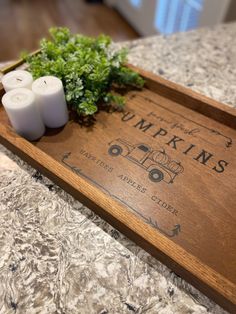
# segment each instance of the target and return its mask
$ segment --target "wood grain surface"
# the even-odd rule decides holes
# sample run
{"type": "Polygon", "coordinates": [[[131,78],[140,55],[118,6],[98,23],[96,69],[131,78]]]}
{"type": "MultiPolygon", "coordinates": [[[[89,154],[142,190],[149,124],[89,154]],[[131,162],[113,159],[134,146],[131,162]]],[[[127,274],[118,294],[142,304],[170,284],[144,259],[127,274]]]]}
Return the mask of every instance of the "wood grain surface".
{"type": "Polygon", "coordinates": [[[236,182],[236,152],[235,148],[236,132],[236,112],[232,109],[180,86],[140,70],[141,74],[146,78],[146,87],[141,91],[131,91],[126,94],[126,106],[123,112],[112,112],[100,111],[96,116],[96,124],[85,127],[71,120],[62,130],[47,130],[46,135],[36,142],[30,143],[19,136],[12,130],[2,106],[0,112],[0,142],[48,176],[58,184],[115,226],[190,282],[232,313],[236,311],[236,198],[235,194],[236,182]]]}
{"type": "Polygon", "coordinates": [[[21,51],[31,51],[37,48],[40,38],[48,36],[48,29],[53,26],[66,26],[74,33],[79,33],[91,36],[96,36],[103,32],[112,37],[113,41],[118,41],[135,39],[139,37],[137,33],[119,13],[114,9],[103,4],[97,3],[89,4],[82,0],[52,0],[48,1],[34,0],[19,0],[17,1],[5,0],[0,2],[0,26],[1,30],[0,35],[1,46],[0,53],[0,61],[16,59],[21,51]]]}

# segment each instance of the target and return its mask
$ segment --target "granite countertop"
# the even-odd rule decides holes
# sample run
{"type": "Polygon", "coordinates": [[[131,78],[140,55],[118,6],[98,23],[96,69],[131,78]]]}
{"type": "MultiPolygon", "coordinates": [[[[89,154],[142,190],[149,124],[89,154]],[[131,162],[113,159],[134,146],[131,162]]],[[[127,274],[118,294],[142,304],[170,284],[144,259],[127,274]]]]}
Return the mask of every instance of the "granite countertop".
{"type": "MultiPolygon", "coordinates": [[[[159,313],[163,314],[180,313],[225,313],[222,309],[159,262],[97,216],[91,211],[13,154],[0,144],[0,313],[22,313],[26,314],[43,313],[62,313],[69,314],[76,313],[89,314],[98,313],[102,314],[111,313],[159,313]]],[[[178,34],[168,37],[157,36],[117,45],[124,45],[130,48],[129,61],[135,65],[154,72],[170,80],[177,82],[231,106],[236,107],[236,24],[219,25],[213,29],[203,29],[183,34],[178,34]]]]}

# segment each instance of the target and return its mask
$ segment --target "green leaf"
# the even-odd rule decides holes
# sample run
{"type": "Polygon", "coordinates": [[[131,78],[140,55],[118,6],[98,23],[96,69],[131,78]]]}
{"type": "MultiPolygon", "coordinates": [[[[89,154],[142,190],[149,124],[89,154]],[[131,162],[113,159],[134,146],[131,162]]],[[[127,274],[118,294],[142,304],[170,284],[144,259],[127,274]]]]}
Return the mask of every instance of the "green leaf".
{"type": "Polygon", "coordinates": [[[124,106],[125,101],[124,97],[110,93],[110,90],[113,84],[124,86],[128,85],[140,88],[144,85],[144,80],[135,72],[125,66],[127,50],[123,49],[115,53],[110,47],[111,38],[102,34],[96,38],[85,36],[78,34],[74,35],[66,28],[61,27],[57,28],[50,28],[51,39],[42,39],[40,43],[41,52],[37,55],[31,56],[24,53],[24,59],[29,64],[29,68],[34,78],[46,75],[54,75],[62,80],[66,96],[66,99],[69,107],[76,111],[78,115],[85,116],[90,116],[97,112],[101,103],[104,102],[120,108],[124,106]]]}

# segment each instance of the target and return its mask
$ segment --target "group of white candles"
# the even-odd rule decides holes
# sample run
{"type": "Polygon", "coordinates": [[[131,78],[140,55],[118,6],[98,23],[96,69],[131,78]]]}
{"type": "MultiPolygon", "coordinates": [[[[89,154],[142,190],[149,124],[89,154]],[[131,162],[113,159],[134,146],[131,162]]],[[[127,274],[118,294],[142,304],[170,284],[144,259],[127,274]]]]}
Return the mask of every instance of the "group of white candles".
{"type": "Polygon", "coordinates": [[[66,124],[68,120],[68,113],[62,81],[55,76],[47,76],[41,77],[33,81],[33,76],[27,71],[17,70],[8,73],[2,77],[2,83],[6,92],[3,96],[2,103],[8,115],[10,122],[17,133],[31,141],[39,139],[45,132],[45,126],[49,128],[59,128],[66,124]]]}

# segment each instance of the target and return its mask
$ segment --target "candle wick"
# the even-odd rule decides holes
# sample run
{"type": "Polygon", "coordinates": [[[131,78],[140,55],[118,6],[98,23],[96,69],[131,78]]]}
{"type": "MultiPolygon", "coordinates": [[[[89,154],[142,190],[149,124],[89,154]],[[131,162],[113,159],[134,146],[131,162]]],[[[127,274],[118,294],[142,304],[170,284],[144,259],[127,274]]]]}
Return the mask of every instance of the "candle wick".
{"type": "Polygon", "coordinates": [[[22,81],[22,79],[18,78],[15,79],[18,81],[22,81]]]}
{"type": "Polygon", "coordinates": [[[47,84],[47,83],[44,79],[44,83],[47,84]]]}

